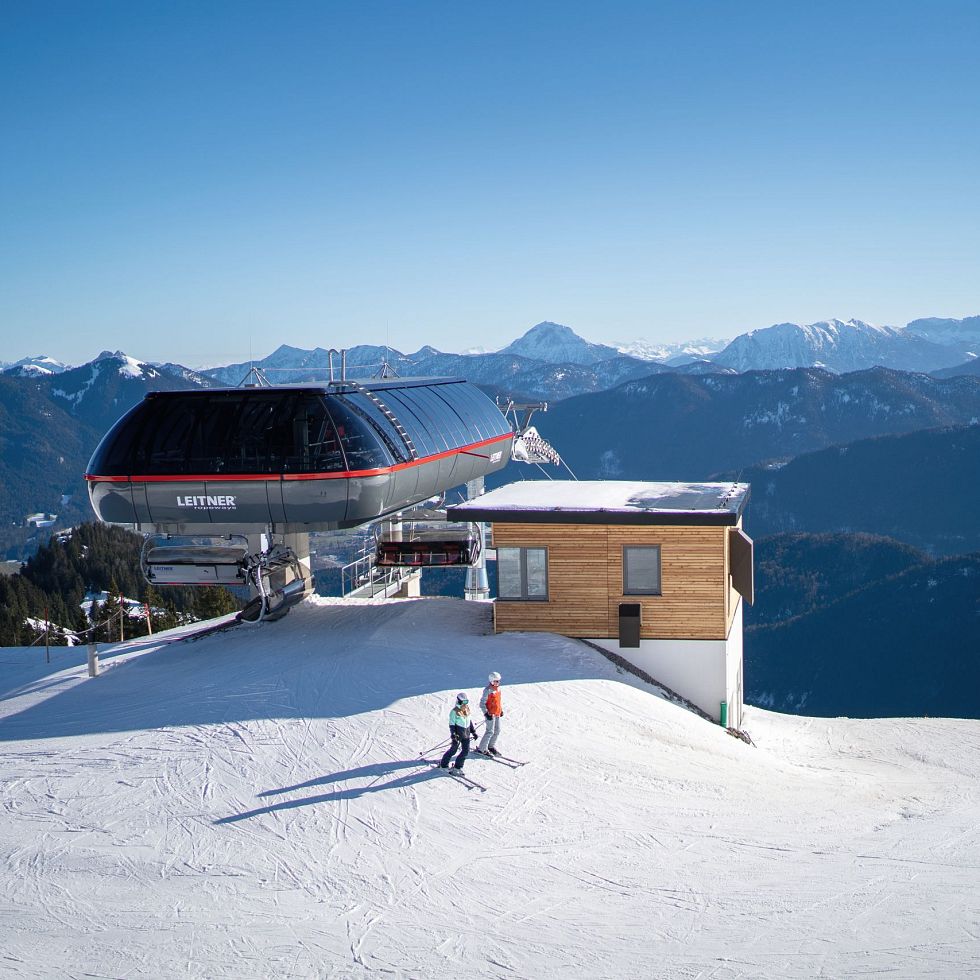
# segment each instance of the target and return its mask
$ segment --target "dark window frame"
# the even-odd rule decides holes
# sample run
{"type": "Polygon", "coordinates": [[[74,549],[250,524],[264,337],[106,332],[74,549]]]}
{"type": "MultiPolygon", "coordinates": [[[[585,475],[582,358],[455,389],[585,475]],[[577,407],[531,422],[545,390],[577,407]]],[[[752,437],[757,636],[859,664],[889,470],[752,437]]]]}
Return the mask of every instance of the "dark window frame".
{"type": "Polygon", "coordinates": [[[497,548],[497,570],[498,600],[509,602],[549,602],[550,598],[549,551],[548,546],[506,546],[497,548]],[[501,551],[515,551],[519,552],[520,595],[501,595],[500,582],[499,564],[501,551]],[[544,595],[528,595],[528,571],[527,560],[528,552],[542,552],[544,556],[544,595]]]}
{"type": "Polygon", "coordinates": [[[662,558],[661,544],[650,544],[648,545],[622,545],[622,554],[623,596],[662,596],[663,579],[662,558]],[[657,586],[655,590],[650,588],[631,588],[628,575],[627,552],[632,551],[656,551],[657,557],[657,586]]]}

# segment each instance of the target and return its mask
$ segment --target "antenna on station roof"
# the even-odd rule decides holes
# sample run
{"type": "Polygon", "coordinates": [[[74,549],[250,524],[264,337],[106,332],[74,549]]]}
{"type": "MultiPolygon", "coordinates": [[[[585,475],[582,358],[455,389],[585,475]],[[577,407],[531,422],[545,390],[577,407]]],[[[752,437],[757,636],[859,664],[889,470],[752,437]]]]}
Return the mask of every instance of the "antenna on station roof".
{"type": "Polygon", "coordinates": [[[268,379],[260,368],[252,364],[248,372],[239,382],[236,387],[272,387],[272,383],[268,379]]]}
{"type": "Polygon", "coordinates": [[[384,353],[379,370],[372,377],[372,379],[381,380],[395,378],[399,378],[399,374],[391,364],[389,359],[390,347],[390,329],[389,322],[386,318],[385,336],[384,353]]]}
{"type": "Polygon", "coordinates": [[[386,354],[383,358],[379,370],[371,378],[381,380],[399,377],[398,373],[390,363],[387,356],[387,347],[386,354]]]}

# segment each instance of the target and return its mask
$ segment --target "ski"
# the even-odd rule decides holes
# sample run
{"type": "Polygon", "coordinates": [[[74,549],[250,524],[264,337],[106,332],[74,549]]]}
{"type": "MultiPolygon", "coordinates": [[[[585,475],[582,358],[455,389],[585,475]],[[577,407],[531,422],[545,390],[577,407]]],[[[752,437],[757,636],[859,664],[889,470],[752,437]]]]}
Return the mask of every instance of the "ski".
{"type": "MultiPolygon", "coordinates": [[[[478,789],[482,792],[487,792],[487,787],[473,779],[467,774],[449,767],[443,771],[448,775],[454,776],[459,781],[471,789],[478,789]]],[[[441,767],[439,761],[423,758],[422,761],[427,763],[438,770],[441,767]]]]}
{"type": "Polygon", "coordinates": [[[495,755],[480,752],[476,749],[476,754],[482,757],[501,762],[505,764],[509,764],[511,768],[518,768],[529,763],[526,761],[518,760],[505,756],[499,754],[495,755]]]}
{"type": "Polygon", "coordinates": [[[515,769],[519,768],[527,763],[511,759],[507,757],[485,753],[475,750],[473,754],[481,758],[496,762],[510,768],[515,769]]]}
{"type": "Polygon", "coordinates": [[[475,788],[483,792],[487,792],[487,787],[473,779],[467,774],[451,767],[444,771],[448,774],[465,785],[469,788],[475,788]]]}

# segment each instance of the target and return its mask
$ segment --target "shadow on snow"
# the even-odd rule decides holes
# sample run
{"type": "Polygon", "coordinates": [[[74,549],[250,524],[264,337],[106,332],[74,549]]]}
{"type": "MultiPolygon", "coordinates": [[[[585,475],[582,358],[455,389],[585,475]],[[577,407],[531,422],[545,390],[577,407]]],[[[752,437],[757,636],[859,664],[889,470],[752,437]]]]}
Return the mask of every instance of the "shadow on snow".
{"type": "Polygon", "coordinates": [[[232,823],[262,815],[317,804],[358,798],[371,793],[403,788],[444,776],[444,772],[434,767],[428,761],[417,760],[369,765],[321,777],[293,786],[262,792],[259,797],[275,796],[318,785],[363,777],[374,777],[364,786],[279,802],[215,820],[213,824],[220,825],[232,823]],[[423,769],[423,771],[407,774],[383,783],[378,781],[383,777],[399,769],[423,769]]]}
{"type": "Polygon", "coordinates": [[[401,699],[456,690],[479,694],[491,669],[503,672],[506,685],[587,678],[622,678],[614,666],[581,643],[548,634],[535,635],[532,657],[526,654],[527,637],[519,634],[493,635],[490,607],[460,600],[426,598],[385,604],[301,604],[281,621],[257,626],[243,625],[190,642],[131,641],[125,649],[148,651],[109,666],[100,677],[88,679],[82,666],[67,678],[48,677],[14,690],[0,691],[0,702],[62,682],[68,687],[0,720],[0,742],[190,726],[219,725],[245,721],[348,717],[389,707],[401,699]]]}

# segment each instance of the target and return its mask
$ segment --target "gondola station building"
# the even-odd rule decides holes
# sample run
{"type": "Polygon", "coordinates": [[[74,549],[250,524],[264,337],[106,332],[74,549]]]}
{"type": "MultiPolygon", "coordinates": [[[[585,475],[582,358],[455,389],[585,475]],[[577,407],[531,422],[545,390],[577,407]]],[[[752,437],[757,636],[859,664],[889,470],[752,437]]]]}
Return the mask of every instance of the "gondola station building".
{"type": "Polygon", "coordinates": [[[626,659],[727,727],[740,728],[743,702],[742,600],[753,602],[753,544],[740,527],[750,485],[739,483],[655,483],[616,481],[531,481],[514,483],[447,509],[450,519],[490,524],[496,553],[498,596],[494,603],[494,631],[547,631],[587,640],[626,659]]]}

